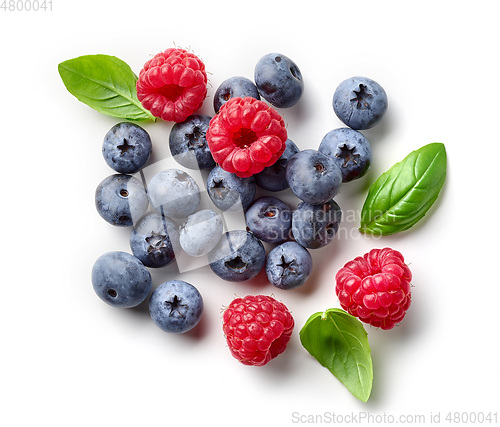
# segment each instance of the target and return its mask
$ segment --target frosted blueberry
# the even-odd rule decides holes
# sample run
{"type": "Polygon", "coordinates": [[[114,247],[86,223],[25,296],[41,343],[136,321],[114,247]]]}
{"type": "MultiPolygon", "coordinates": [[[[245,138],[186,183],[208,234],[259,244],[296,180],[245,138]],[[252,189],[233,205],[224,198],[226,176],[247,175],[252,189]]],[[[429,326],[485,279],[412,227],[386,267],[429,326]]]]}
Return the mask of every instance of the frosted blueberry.
{"type": "Polygon", "coordinates": [[[249,230],[262,241],[275,244],[280,243],[288,239],[291,228],[292,216],[292,210],[286,203],[276,197],[268,196],[264,196],[255,200],[245,213],[246,224],[249,230]]]}
{"type": "Polygon", "coordinates": [[[109,223],[116,226],[131,226],[145,214],[149,206],[148,198],[143,185],[138,179],[129,175],[121,174],[114,174],[104,179],[98,186],[95,193],[95,202],[96,208],[101,217],[109,223]]]}
{"type": "Polygon", "coordinates": [[[313,264],[311,255],[302,245],[292,241],[280,244],[271,250],[266,259],[266,274],[271,284],[281,289],[292,289],[300,286],[304,284],[311,273],[313,264]]]}
{"type": "Polygon", "coordinates": [[[195,180],[187,173],[178,169],[169,169],[160,172],[153,177],[148,186],[148,193],[150,202],[154,209],[165,216],[177,219],[185,218],[196,211],[201,201],[201,197],[199,188],[195,180]]]}
{"type": "Polygon", "coordinates": [[[210,171],[207,180],[207,191],[210,198],[216,207],[223,211],[234,212],[241,210],[246,210],[253,200],[256,192],[256,185],[254,176],[246,178],[241,178],[234,174],[226,171],[218,165],[210,171]]]}
{"type": "Polygon", "coordinates": [[[206,133],[208,129],[211,117],[206,115],[191,115],[183,122],[174,124],[170,132],[169,139],[169,145],[171,153],[175,160],[184,167],[191,169],[204,169],[213,168],[215,164],[206,140],[206,133]]]}
{"type": "Polygon", "coordinates": [[[204,209],[189,216],[180,227],[180,244],[183,250],[188,254],[194,257],[199,257],[205,255],[215,247],[221,238],[223,231],[223,222],[221,217],[215,212],[209,209],[204,209]]]}
{"type": "Polygon", "coordinates": [[[305,248],[316,249],[323,247],[331,243],[339,228],[342,216],[342,212],[340,207],[333,199],[325,203],[316,205],[301,202],[293,213],[292,218],[292,231],[294,239],[305,248]]]}
{"type": "Polygon", "coordinates": [[[287,138],[285,151],[283,153],[274,165],[264,168],[262,172],[254,175],[255,179],[257,185],[265,190],[275,192],[284,190],[289,187],[286,178],[286,165],[291,157],[300,151],[296,144],[291,140],[287,138]]]}
{"type": "Polygon", "coordinates": [[[141,127],[133,123],[123,122],[113,126],[106,134],[103,142],[102,151],[105,161],[111,168],[120,173],[125,173],[132,174],[138,172],[145,164],[149,158],[152,150],[152,144],[149,134],[141,127]]]}
{"type": "Polygon", "coordinates": [[[316,150],[308,149],[296,154],[289,159],[286,168],[286,178],[289,185],[294,194],[302,200],[311,204],[320,204],[326,202],[335,196],[338,192],[342,183],[342,176],[340,168],[332,158],[316,150]]]}
{"type": "Polygon", "coordinates": [[[304,89],[304,85],[302,75],[297,65],[291,59],[284,55],[277,53],[271,53],[262,57],[256,65],[254,72],[254,77],[255,83],[262,97],[274,106],[280,108],[287,108],[296,104],[301,97],[304,89]]]}
{"type": "Polygon", "coordinates": [[[214,96],[214,109],[217,114],[222,106],[230,99],[236,97],[252,97],[258,100],[260,100],[259,92],[255,84],[249,78],[238,76],[234,76],[223,81],[217,89],[214,96]]]}
{"type": "Polygon", "coordinates": [[[349,182],[362,177],[367,173],[371,165],[372,157],[372,152],[370,144],[364,135],[360,132],[350,128],[338,128],[326,133],[317,150],[331,157],[341,169],[342,177],[342,182],[349,182]]]}
{"type": "Polygon", "coordinates": [[[131,232],[130,239],[130,244],[132,252],[146,267],[158,268],[166,266],[170,264],[175,260],[176,254],[180,252],[179,235],[177,227],[174,221],[169,218],[157,213],[154,213],[143,216],[135,225],[131,232]]]}
{"type": "Polygon", "coordinates": [[[161,329],[166,332],[173,333],[183,333],[188,331],[195,327],[199,322],[203,313],[204,306],[202,297],[198,290],[191,284],[180,280],[172,280],[160,284],[154,291],[151,296],[149,303],[149,309],[150,315],[155,324],[161,329]]]}
{"type": "Polygon", "coordinates": [[[125,252],[117,251],[104,253],[97,259],[92,268],[91,277],[93,288],[97,295],[105,302],[111,306],[121,308],[130,308],[138,305],[145,300],[151,289],[152,285],[152,279],[150,274],[146,267],[134,256],[125,252]]]}
{"type": "Polygon", "coordinates": [[[388,99],[385,90],[375,81],[365,77],[357,76],[345,80],[339,84],[335,91],[333,98],[333,109],[338,118],[346,125],[355,130],[363,130],[371,128],[380,122],[385,114],[388,107],[388,99]]]}
{"type": "Polygon", "coordinates": [[[232,230],[224,234],[215,248],[207,255],[210,267],[215,274],[224,280],[235,282],[240,282],[248,280],[254,277],[260,272],[264,265],[266,256],[265,249],[261,241],[251,233],[243,230],[232,230]]]}

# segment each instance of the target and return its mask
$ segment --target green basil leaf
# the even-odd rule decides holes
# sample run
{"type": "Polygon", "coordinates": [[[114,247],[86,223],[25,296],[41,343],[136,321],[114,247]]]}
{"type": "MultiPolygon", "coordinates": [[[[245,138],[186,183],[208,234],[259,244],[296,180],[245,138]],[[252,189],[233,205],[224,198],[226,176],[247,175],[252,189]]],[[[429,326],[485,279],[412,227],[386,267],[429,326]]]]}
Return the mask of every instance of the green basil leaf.
{"type": "Polygon", "coordinates": [[[438,197],[445,181],[447,160],[445,146],[441,143],[430,143],[411,153],[402,161],[394,165],[377,179],[370,188],[362,209],[359,232],[377,235],[389,235],[409,229],[423,218],[438,197]]]}
{"type": "Polygon", "coordinates": [[[58,65],[58,71],[68,91],[79,100],[99,112],[118,118],[136,121],[154,119],[151,113],[145,109],[137,98],[136,83],[137,77],[126,63],[116,57],[98,54],[78,57],[63,62],[58,65]]]}
{"type": "Polygon", "coordinates": [[[373,368],[371,356],[371,351],[368,341],[367,334],[361,322],[350,314],[340,309],[329,309],[323,313],[319,312],[312,315],[307,321],[300,332],[300,340],[305,349],[345,385],[348,390],[357,398],[365,402],[367,401],[371,393],[373,378],[373,368]]]}

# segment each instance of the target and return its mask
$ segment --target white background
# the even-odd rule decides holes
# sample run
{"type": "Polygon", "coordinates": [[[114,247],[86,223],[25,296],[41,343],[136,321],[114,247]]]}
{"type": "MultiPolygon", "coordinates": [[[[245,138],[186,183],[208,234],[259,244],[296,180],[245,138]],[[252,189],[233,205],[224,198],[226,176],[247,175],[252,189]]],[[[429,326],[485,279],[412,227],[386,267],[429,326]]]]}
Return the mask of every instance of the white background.
{"type": "MultiPolygon", "coordinates": [[[[441,416],[441,423],[450,411],[498,412],[498,207],[499,112],[498,20],[493,1],[456,2],[339,1],[303,3],[259,1],[80,1],[53,0],[52,12],[0,12],[1,65],[1,157],[4,175],[2,188],[1,377],[0,424],[7,426],[69,426],[194,425],[213,420],[219,425],[295,425],[310,415],[326,422],[330,413],[390,416],[441,416]],[[381,124],[364,133],[372,144],[375,162],[364,180],[344,186],[336,199],[346,214],[343,236],[325,248],[313,252],[314,272],[304,287],[288,292],[273,288],[262,274],[248,283],[227,283],[215,277],[207,266],[180,275],[174,266],[152,271],[154,286],[177,277],[196,285],[205,299],[205,315],[195,330],[183,335],[166,335],[150,321],[146,303],[129,310],[113,309],[99,300],[92,290],[89,273],[96,258],[108,250],[128,250],[129,229],[111,227],[99,217],[94,206],[94,191],[99,182],[112,173],[101,156],[102,137],[118,120],[95,112],[68,93],[57,72],[58,63],[77,56],[98,53],[114,55],[128,63],[137,74],[151,56],[174,45],[190,49],[203,59],[210,74],[209,96],[200,112],[213,116],[213,93],[224,79],[238,74],[252,79],[255,64],[262,55],[275,51],[291,57],[302,71],[306,92],[297,106],[282,112],[291,138],[301,149],[316,148],[327,131],[342,126],[330,107],[334,90],[343,79],[360,74],[377,80],[389,95],[389,110],[381,124]],[[311,314],[340,305],[334,291],[334,274],[345,262],[374,248],[388,246],[401,251],[413,272],[413,304],[402,324],[389,332],[367,326],[374,366],[373,391],[367,404],[357,400],[299,344],[299,330],[311,314]],[[378,240],[357,234],[359,212],[371,182],[414,149],[435,141],[445,143],[448,155],[448,177],[440,197],[424,220],[408,232],[378,240]],[[272,293],[290,308],[297,324],[286,352],[262,368],[243,366],[230,356],[221,329],[221,310],[235,295],[272,293]]],[[[154,142],[152,163],[167,158],[170,123],[144,123],[154,142]]],[[[293,205],[297,201],[286,191],[282,197],[293,205]]]]}

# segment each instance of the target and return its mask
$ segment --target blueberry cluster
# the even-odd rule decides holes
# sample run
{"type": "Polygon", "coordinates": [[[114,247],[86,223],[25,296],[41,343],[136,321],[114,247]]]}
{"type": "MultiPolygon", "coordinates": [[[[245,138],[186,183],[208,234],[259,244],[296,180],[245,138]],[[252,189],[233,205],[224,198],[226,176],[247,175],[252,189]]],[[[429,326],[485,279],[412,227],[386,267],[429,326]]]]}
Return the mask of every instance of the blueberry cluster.
{"type": "MultiPolygon", "coordinates": [[[[145,301],[153,286],[148,268],[160,268],[172,264],[182,251],[193,257],[206,257],[211,270],[224,281],[239,282],[250,280],[264,269],[271,284],[280,289],[287,290],[302,286],[311,274],[313,262],[310,250],[324,247],[332,242],[340,226],[343,212],[334,199],[343,184],[363,177],[370,167],[372,156],[370,144],[360,131],[372,127],[379,122],[387,108],[387,98],[383,89],[373,80],[356,77],[342,82],[335,91],[333,103],[334,111],[347,127],[332,130],[325,135],[317,150],[309,149],[301,151],[291,139],[286,139],[286,147],[276,162],[258,173],[244,178],[225,170],[213,160],[206,137],[212,118],[206,115],[192,115],[172,126],[169,137],[169,146],[173,158],[186,169],[207,170],[206,190],[214,209],[200,209],[201,191],[193,177],[182,169],[171,168],[158,173],[147,183],[132,175],[140,172],[150,157],[152,146],[149,134],[137,124],[125,122],[114,125],[105,136],[102,150],[105,161],[116,173],[100,182],[95,194],[96,208],[101,217],[114,226],[132,226],[130,237],[131,254],[117,251],[104,254],[95,262],[92,272],[92,283],[95,291],[102,300],[114,307],[134,307],[145,301]],[[224,231],[223,213],[239,213],[244,214],[246,229],[224,231]],[[294,210],[276,195],[290,190],[300,201],[294,210]],[[266,245],[272,246],[266,255],[266,245]]],[[[261,58],[255,67],[254,82],[240,75],[224,81],[214,93],[214,113],[218,114],[222,106],[233,97],[262,98],[274,107],[287,108],[294,106],[303,95],[304,85],[302,75],[297,65],[285,55],[272,53],[261,58]]],[[[160,284],[152,293],[149,302],[149,310],[154,323],[167,332],[182,333],[192,329],[199,321],[203,312],[203,300],[198,290],[191,284],[176,279],[160,284]]]]}
{"type": "MultiPolygon", "coordinates": [[[[145,183],[131,175],[140,171],[148,161],[152,148],[150,136],[144,129],[134,123],[124,122],[114,126],[105,136],[102,150],[105,161],[117,173],[106,178],[98,186],[95,195],[96,209],[103,219],[115,226],[132,226],[130,237],[131,254],[120,251],[108,252],[97,259],[92,270],[92,284],[97,295],[105,302],[113,307],[126,308],[134,307],[146,300],[152,288],[152,279],[148,268],[161,268],[173,263],[182,249],[192,256],[202,256],[209,252],[218,242],[222,234],[222,218],[210,209],[198,210],[201,198],[198,184],[189,174],[179,169],[170,169],[159,172],[150,181],[146,189],[145,183]],[[180,227],[174,220],[184,221],[180,227]]],[[[149,312],[154,323],[164,331],[174,333],[183,333],[197,325],[203,312],[203,300],[198,290],[192,285],[184,281],[170,280],[159,285],[152,293],[149,302],[149,312]]],[[[213,167],[215,163],[203,145],[203,136],[209,124],[205,116],[191,116],[188,120],[175,126],[171,133],[171,146],[180,150],[171,152],[182,166],[189,167],[213,167]]]]}
{"type": "MultiPolygon", "coordinates": [[[[275,164],[248,178],[240,178],[218,166],[212,169],[208,177],[207,191],[214,204],[221,210],[242,209],[245,213],[247,230],[227,233],[214,252],[210,265],[215,273],[223,279],[231,281],[243,281],[255,276],[264,265],[270,283],[281,289],[292,289],[305,283],[312,270],[312,258],[308,250],[321,248],[332,242],[339,228],[342,217],[341,209],[334,199],[343,183],[351,182],[365,176],[371,166],[372,154],[370,143],[360,131],[375,126],[382,118],[387,108],[387,96],[381,86],[373,80],[362,77],[353,77],[342,82],[336,89],[333,99],[333,111],[346,127],[331,130],[324,137],[317,150],[309,149],[301,151],[291,139],[286,140],[286,149],[275,164]],[[276,193],[291,190],[299,200],[297,208],[293,211],[276,193]],[[274,245],[267,257],[262,243],[274,245]],[[255,198],[259,189],[272,194],[255,198]]],[[[225,80],[215,92],[214,109],[217,115],[222,105],[234,97],[252,97],[265,100],[273,107],[288,108],[297,104],[304,91],[304,84],[301,72],[296,63],[283,54],[271,53],[264,56],[257,62],[254,73],[254,82],[245,77],[237,76],[225,80]]]]}

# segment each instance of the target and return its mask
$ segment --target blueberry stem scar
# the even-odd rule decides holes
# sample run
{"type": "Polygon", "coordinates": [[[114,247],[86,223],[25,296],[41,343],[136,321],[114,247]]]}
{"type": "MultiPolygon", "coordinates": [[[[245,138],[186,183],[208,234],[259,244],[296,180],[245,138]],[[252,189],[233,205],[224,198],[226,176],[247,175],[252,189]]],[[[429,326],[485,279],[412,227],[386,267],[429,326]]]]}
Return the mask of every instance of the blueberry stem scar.
{"type": "Polygon", "coordinates": [[[363,106],[367,108],[369,108],[369,103],[367,102],[367,98],[371,98],[373,96],[367,92],[366,91],[367,86],[362,84],[359,84],[359,90],[353,90],[353,92],[357,95],[349,101],[355,101],[356,103],[356,108],[360,108],[363,106]]]}
{"type": "Polygon", "coordinates": [[[289,261],[291,262],[286,262],[285,258],[282,254],[281,259],[281,264],[278,264],[278,266],[282,268],[283,272],[282,270],[281,276],[283,276],[285,272],[285,270],[289,270],[292,273],[296,272],[294,268],[295,260],[289,261]]]}
{"type": "Polygon", "coordinates": [[[242,258],[238,256],[234,258],[225,262],[225,265],[229,268],[235,270],[241,270],[245,268],[246,268],[247,264],[241,259],[242,258]]]}
{"type": "Polygon", "coordinates": [[[171,316],[175,314],[176,313],[184,318],[185,314],[184,316],[185,309],[187,306],[186,304],[182,304],[181,302],[182,300],[176,295],[174,295],[172,301],[165,301],[165,304],[169,307],[170,311],[169,316],[171,316]],[[182,311],[180,308],[184,308],[182,311]]]}
{"type": "Polygon", "coordinates": [[[124,139],[123,142],[123,144],[116,147],[121,151],[121,154],[123,154],[127,152],[134,146],[129,144],[127,139],[124,139]]]}

